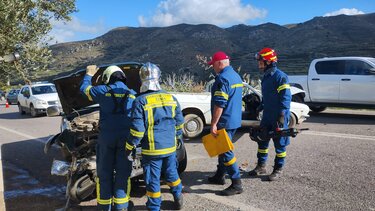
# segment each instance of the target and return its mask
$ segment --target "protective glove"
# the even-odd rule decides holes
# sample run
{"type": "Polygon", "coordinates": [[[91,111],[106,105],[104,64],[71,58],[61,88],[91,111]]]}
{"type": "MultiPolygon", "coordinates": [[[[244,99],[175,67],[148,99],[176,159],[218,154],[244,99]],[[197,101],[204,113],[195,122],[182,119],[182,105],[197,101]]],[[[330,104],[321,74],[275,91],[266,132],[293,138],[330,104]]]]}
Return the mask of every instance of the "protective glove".
{"type": "Polygon", "coordinates": [[[98,70],[99,68],[95,65],[90,65],[86,67],[86,73],[87,75],[94,76],[98,70]]]}
{"type": "Polygon", "coordinates": [[[127,149],[125,151],[126,156],[129,161],[134,161],[135,157],[135,153],[133,153],[135,149],[131,150],[127,149]]]}

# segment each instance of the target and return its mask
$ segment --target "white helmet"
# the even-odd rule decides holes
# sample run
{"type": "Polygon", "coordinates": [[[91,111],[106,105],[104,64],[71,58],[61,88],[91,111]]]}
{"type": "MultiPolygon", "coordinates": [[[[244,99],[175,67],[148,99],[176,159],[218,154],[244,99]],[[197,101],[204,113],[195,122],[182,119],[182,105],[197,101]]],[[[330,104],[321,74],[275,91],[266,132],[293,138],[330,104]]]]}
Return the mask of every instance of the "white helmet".
{"type": "Polygon", "coordinates": [[[107,67],[103,73],[102,78],[102,80],[104,84],[108,84],[110,80],[112,74],[116,72],[121,72],[125,78],[125,74],[123,72],[118,66],[113,65],[108,67],[107,67]]]}
{"type": "Polygon", "coordinates": [[[161,74],[160,68],[156,65],[149,62],[146,62],[141,68],[139,72],[140,77],[142,84],[140,90],[140,92],[145,92],[149,90],[156,91],[161,90],[161,85],[160,87],[159,81],[161,74]]]}

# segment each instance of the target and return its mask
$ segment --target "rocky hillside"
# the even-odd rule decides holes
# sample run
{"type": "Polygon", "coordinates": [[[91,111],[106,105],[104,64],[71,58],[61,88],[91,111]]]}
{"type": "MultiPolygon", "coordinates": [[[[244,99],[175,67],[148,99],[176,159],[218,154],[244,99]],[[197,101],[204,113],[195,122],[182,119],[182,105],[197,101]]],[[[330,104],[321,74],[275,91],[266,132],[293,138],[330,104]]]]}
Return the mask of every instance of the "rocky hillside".
{"type": "Polygon", "coordinates": [[[312,59],[331,56],[368,56],[375,57],[375,13],[363,15],[351,16],[342,15],[331,17],[317,17],[303,23],[284,26],[270,23],[255,26],[237,25],[225,29],[212,25],[193,25],[183,24],[167,27],[134,28],[130,27],[116,28],[101,36],[91,40],[58,44],[51,46],[55,60],[50,68],[60,73],[64,73],[79,69],[91,63],[97,64],[112,63],[125,61],[152,62],[159,64],[164,76],[168,73],[190,73],[196,76],[197,80],[205,80],[209,74],[199,63],[196,56],[201,55],[209,58],[215,51],[222,50],[228,53],[232,59],[232,65],[236,68],[241,67],[241,73],[248,72],[256,76],[257,69],[254,59],[254,54],[263,47],[272,47],[276,49],[279,55],[279,67],[290,74],[303,73],[307,71],[308,65],[312,59]]]}

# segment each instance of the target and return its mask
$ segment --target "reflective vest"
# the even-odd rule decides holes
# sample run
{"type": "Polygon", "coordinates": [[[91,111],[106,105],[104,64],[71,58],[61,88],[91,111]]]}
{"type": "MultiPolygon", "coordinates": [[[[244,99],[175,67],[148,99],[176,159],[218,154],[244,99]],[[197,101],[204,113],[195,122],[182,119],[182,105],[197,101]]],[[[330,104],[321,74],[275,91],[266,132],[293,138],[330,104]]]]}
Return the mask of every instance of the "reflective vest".
{"type": "Polygon", "coordinates": [[[91,83],[92,76],[86,75],[85,76],[81,85],[80,90],[90,101],[94,101],[100,105],[100,113],[99,126],[101,131],[114,131],[122,129],[126,129],[129,130],[130,124],[130,113],[132,104],[135,98],[136,92],[128,88],[123,82],[119,81],[109,85],[104,85],[92,86],[91,83]]]}
{"type": "Polygon", "coordinates": [[[163,157],[175,152],[176,150],[177,137],[181,136],[184,119],[177,99],[171,94],[167,93],[164,91],[149,91],[138,96],[134,102],[132,110],[131,126],[130,131],[130,136],[127,142],[126,147],[131,150],[141,142],[142,151],[142,155],[163,157]]]}
{"type": "Polygon", "coordinates": [[[243,84],[240,76],[235,72],[231,66],[226,66],[222,71],[216,78],[211,90],[211,113],[213,116],[214,105],[223,108],[223,112],[219,120],[218,124],[218,128],[235,129],[241,127],[242,113],[242,94],[243,84]]]}
{"type": "Polygon", "coordinates": [[[263,112],[263,117],[260,125],[268,124],[266,125],[275,124],[282,113],[289,118],[290,112],[291,95],[289,81],[287,75],[276,67],[273,67],[267,71],[264,75],[261,82],[262,90],[262,98],[263,96],[262,104],[264,109],[263,112]]]}

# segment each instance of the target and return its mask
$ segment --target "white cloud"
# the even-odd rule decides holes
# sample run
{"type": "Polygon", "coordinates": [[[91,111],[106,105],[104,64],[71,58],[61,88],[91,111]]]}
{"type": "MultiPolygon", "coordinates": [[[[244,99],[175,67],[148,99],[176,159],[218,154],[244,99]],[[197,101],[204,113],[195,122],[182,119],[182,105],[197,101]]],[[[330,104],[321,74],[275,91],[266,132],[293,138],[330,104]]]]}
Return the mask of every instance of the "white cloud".
{"type": "Polygon", "coordinates": [[[138,21],[140,26],[168,26],[182,23],[195,24],[213,24],[221,26],[243,23],[258,18],[266,17],[267,11],[263,9],[259,9],[249,4],[243,5],[240,0],[188,0],[190,1],[182,0],[165,0],[160,2],[156,11],[152,17],[139,16],[138,21]]]}
{"type": "Polygon", "coordinates": [[[82,39],[82,35],[87,35],[83,37],[85,37],[89,36],[90,37],[94,37],[104,33],[106,31],[106,27],[104,25],[104,21],[98,21],[97,23],[93,24],[86,24],[79,20],[77,17],[73,16],[71,21],[66,23],[66,22],[61,21],[51,20],[52,25],[52,29],[49,35],[53,37],[52,41],[50,41],[50,44],[80,40],[82,39]]]}
{"type": "Polygon", "coordinates": [[[343,14],[346,15],[354,15],[365,14],[365,13],[355,8],[350,8],[352,9],[346,8],[342,8],[342,9],[328,13],[325,14],[324,17],[331,16],[335,16],[343,14]]]}

